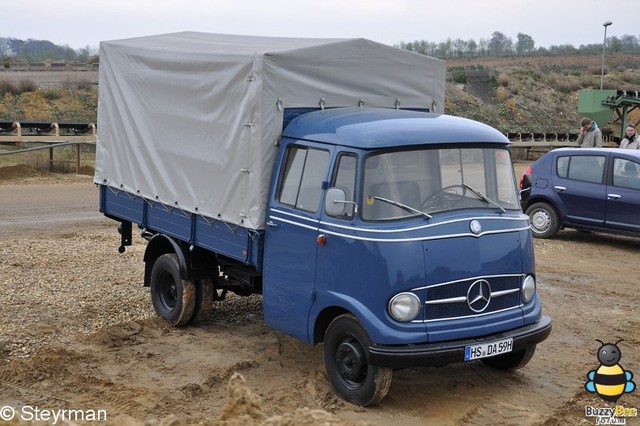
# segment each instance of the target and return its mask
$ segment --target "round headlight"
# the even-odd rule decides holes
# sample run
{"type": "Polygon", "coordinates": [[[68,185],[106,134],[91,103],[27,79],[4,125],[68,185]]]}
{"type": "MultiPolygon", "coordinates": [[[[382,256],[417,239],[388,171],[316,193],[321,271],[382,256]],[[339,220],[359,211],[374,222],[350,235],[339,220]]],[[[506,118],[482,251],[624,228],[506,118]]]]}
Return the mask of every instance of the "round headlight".
{"type": "Polygon", "coordinates": [[[388,307],[390,315],[396,320],[404,322],[413,320],[417,316],[420,311],[420,300],[414,293],[399,293],[390,300],[388,307]]]}
{"type": "Polygon", "coordinates": [[[536,285],[534,277],[528,274],[523,281],[521,290],[522,298],[524,303],[528,303],[533,297],[536,291],[536,285]]]}

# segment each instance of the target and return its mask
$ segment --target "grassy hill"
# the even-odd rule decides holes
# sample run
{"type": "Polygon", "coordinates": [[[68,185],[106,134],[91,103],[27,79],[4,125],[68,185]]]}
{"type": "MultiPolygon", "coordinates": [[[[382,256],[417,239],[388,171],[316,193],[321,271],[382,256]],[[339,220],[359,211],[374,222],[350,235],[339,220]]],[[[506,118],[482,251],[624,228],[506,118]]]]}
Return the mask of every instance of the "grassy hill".
{"type": "Polygon", "coordinates": [[[43,78],[34,73],[11,72],[5,71],[0,74],[0,120],[7,121],[81,122],[95,122],[97,114],[98,95],[97,86],[88,79],[76,77],[72,78],[64,73],[47,78],[43,78]]]}
{"type": "MultiPolygon", "coordinates": [[[[445,112],[483,121],[503,131],[552,132],[577,132],[581,116],[578,112],[578,94],[583,89],[600,89],[602,59],[601,55],[568,55],[564,56],[545,56],[463,59],[447,60],[448,77],[445,112]]],[[[612,54],[605,57],[603,89],[629,90],[640,91],[640,55],[626,54],[612,54]]],[[[640,121],[639,111],[633,111],[630,119],[636,122],[640,121]]],[[[619,126],[610,126],[615,135],[619,135],[619,126]]]]}
{"type": "MultiPolygon", "coordinates": [[[[578,94],[580,90],[590,88],[599,89],[602,57],[598,55],[567,55],[563,56],[521,56],[496,58],[484,57],[473,59],[447,59],[447,76],[446,99],[444,112],[483,121],[503,131],[552,132],[577,132],[580,115],[578,111],[578,94]]],[[[33,120],[62,122],[66,121],[95,122],[97,110],[97,86],[84,76],[50,73],[50,79],[40,77],[37,73],[26,73],[4,71],[0,73],[0,120],[20,121],[33,120]]],[[[640,54],[607,54],[604,81],[604,89],[640,90],[640,54]]],[[[640,118],[635,111],[631,118],[637,122],[640,118]]]]}

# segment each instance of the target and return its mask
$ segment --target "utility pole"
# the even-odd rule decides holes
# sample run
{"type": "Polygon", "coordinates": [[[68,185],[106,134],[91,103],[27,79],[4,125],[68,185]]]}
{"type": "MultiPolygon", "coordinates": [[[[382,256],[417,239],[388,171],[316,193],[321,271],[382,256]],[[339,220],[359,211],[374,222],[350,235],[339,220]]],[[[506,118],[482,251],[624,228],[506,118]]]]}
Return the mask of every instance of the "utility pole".
{"type": "Polygon", "coordinates": [[[604,65],[605,59],[606,39],[607,27],[613,23],[611,21],[607,21],[603,23],[604,29],[604,38],[603,45],[602,62],[601,73],[600,90],[604,89],[603,88],[604,65]]]}

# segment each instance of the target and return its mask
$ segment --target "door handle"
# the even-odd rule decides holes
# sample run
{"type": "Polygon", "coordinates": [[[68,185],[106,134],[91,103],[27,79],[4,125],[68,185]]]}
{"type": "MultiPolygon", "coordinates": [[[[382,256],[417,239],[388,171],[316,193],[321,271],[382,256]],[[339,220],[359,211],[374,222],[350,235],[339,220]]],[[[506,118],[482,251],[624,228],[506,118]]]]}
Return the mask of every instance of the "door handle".
{"type": "Polygon", "coordinates": [[[616,194],[607,194],[607,198],[611,200],[616,200],[622,197],[620,196],[622,195],[616,194]]]}
{"type": "Polygon", "coordinates": [[[566,190],[566,187],[560,186],[554,186],[554,189],[559,192],[562,192],[566,190]]]}

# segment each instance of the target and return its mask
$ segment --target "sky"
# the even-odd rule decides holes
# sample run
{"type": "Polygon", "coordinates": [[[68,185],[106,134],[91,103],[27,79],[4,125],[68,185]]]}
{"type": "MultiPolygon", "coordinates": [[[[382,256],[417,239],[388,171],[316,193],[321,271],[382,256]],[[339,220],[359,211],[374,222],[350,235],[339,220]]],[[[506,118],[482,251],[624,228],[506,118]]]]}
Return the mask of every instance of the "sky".
{"type": "Polygon", "coordinates": [[[605,21],[614,22],[607,29],[607,36],[640,35],[638,1],[634,0],[617,0],[605,8],[602,0],[308,0],[27,0],[11,1],[11,8],[4,11],[0,26],[0,37],[43,40],[77,49],[88,47],[98,49],[100,41],[185,31],[266,36],[326,38],[364,38],[390,45],[421,40],[438,43],[451,39],[473,40],[490,39],[493,32],[498,31],[516,42],[518,32],[532,36],[536,47],[570,44],[574,46],[603,43],[605,21]]]}

